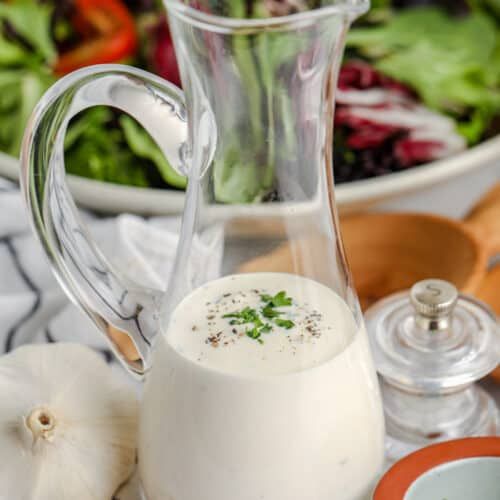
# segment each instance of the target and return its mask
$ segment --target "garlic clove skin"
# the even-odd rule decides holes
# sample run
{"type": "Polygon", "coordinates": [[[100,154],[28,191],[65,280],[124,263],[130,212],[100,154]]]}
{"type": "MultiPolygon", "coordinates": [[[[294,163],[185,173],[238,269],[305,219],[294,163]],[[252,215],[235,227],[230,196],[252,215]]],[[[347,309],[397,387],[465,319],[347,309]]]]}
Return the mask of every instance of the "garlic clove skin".
{"type": "Polygon", "coordinates": [[[0,359],[0,453],[4,455],[0,472],[0,498],[11,500],[110,500],[117,489],[128,479],[135,467],[138,411],[138,404],[134,390],[105,363],[100,356],[88,348],[77,344],[46,344],[21,347],[0,359]]]}

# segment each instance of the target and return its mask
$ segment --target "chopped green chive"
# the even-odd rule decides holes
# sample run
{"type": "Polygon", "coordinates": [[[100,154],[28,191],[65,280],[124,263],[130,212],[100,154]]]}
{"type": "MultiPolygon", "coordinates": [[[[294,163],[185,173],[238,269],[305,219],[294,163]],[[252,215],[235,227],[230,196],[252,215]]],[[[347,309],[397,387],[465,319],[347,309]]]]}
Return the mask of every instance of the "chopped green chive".
{"type": "Polygon", "coordinates": [[[287,296],[286,291],[281,291],[273,296],[264,293],[260,297],[265,304],[260,310],[260,316],[257,310],[247,306],[240,311],[236,311],[223,315],[223,318],[230,319],[229,325],[240,325],[252,323],[254,327],[246,329],[245,333],[248,337],[256,340],[262,344],[261,334],[270,332],[274,329],[272,324],[264,322],[261,317],[272,320],[278,326],[286,329],[290,329],[296,325],[293,321],[279,318],[284,312],[274,309],[277,307],[291,306],[292,302],[292,298],[287,296]]]}
{"type": "Polygon", "coordinates": [[[254,328],[246,330],[246,335],[251,338],[253,339],[257,339],[259,338],[261,334],[259,329],[256,327],[254,327],[254,328]]]}
{"type": "Polygon", "coordinates": [[[246,306],[243,310],[235,312],[230,313],[223,315],[223,318],[234,318],[230,322],[231,325],[244,324],[254,322],[259,319],[258,314],[256,310],[246,306]]]}
{"type": "Polygon", "coordinates": [[[262,326],[261,325],[260,332],[263,333],[267,333],[271,332],[273,327],[269,324],[267,323],[262,326]]]}
{"type": "Polygon", "coordinates": [[[269,304],[267,305],[261,309],[261,314],[265,317],[271,319],[277,317],[283,313],[281,312],[276,310],[269,304]]]}
{"type": "Polygon", "coordinates": [[[276,318],[275,321],[274,321],[277,326],[282,327],[286,329],[290,329],[294,327],[295,325],[294,321],[283,319],[276,318]]]}
{"type": "Polygon", "coordinates": [[[275,296],[271,296],[266,294],[261,295],[261,299],[263,302],[267,302],[273,307],[289,306],[293,303],[291,297],[288,297],[285,291],[279,291],[275,296]]]}
{"type": "Polygon", "coordinates": [[[289,306],[293,303],[291,297],[287,297],[286,292],[284,291],[280,291],[279,293],[275,295],[272,301],[273,305],[276,307],[285,306],[289,306]]]}

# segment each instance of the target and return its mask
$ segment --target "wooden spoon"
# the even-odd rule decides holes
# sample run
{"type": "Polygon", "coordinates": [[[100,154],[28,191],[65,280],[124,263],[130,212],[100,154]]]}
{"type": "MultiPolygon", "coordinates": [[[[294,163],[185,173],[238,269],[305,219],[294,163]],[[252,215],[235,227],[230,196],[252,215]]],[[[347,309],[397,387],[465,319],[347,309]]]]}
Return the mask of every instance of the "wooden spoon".
{"type": "MultiPolygon", "coordinates": [[[[404,213],[368,213],[341,218],[341,228],[347,256],[362,307],[366,309],[374,302],[394,292],[410,288],[417,281],[428,278],[439,278],[452,282],[461,290],[471,293],[476,290],[483,277],[488,257],[474,232],[457,221],[433,215],[404,213]]],[[[272,252],[246,262],[239,268],[239,272],[294,272],[301,274],[313,251],[318,254],[318,248],[324,248],[329,243],[322,241],[293,241],[280,246],[272,252]]],[[[328,272],[328,260],[315,257],[316,276],[328,272]]]]}
{"type": "Polygon", "coordinates": [[[341,220],[341,227],[347,255],[363,309],[384,297],[398,291],[409,289],[414,283],[423,279],[438,278],[454,283],[457,288],[467,293],[474,293],[483,277],[487,261],[487,254],[473,231],[454,220],[434,215],[405,213],[374,213],[351,216],[341,220]]]}
{"type": "Polygon", "coordinates": [[[489,271],[483,278],[478,288],[476,295],[492,307],[496,314],[500,316],[500,182],[495,185],[477,205],[473,209],[465,219],[466,225],[474,231],[484,247],[490,262],[489,271]]]}
{"type": "MultiPolygon", "coordinates": [[[[500,183],[480,201],[464,222],[429,214],[407,213],[365,213],[341,218],[341,227],[346,253],[363,310],[379,299],[397,291],[408,289],[418,280],[434,277],[450,281],[465,293],[477,293],[484,279],[489,258],[500,249],[500,183]]],[[[239,272],[276,271],[301,273],[312,252],[319,255],[326,242],[317,240],[313,242],[299,241],[283,244],[273,251],[246,262],[239,268],[239,272]]],[[[324,272],[328,272],[326,259],[314,258],[316,267],[324,262],[324,272]]]]}
{"type": "Polygon", "coordinates": [[[489,304],[497,315],[500,316],[500,262],[490,270],[480,284],[476,294],[478,298],[489,304]]]}
{"type": "Polygon", "coordinates": [[[474,231],[481,240],[485,248],[488,255],[492,257],[496,254],[500,254],[500,182],[498,182],[475,206],[465,218],[465,224],[474,231]]]}
{"type": "MultiPolygon", "coordinates": [[[[490,305],[495,313],[500,317],[500,261],[493,269],[489,271],[481,283],[476,294],[481,300],[490,305]]],[[[500,384],[500,365],[490,375],[495,381],[500,384]]]]}
{"type": "MultiPolygon", "coordinates": [[[[491,262],[490,269],[483,278],[476,292],[476,296],[491,306],[495,313],[500,317],[500,181],[482,199],[472,210],[465,219],[465,223],[473,230],[482,241],[488,256],[491,262]]],[[[490,374],[500,384],[500,366],[490,374]]]]}

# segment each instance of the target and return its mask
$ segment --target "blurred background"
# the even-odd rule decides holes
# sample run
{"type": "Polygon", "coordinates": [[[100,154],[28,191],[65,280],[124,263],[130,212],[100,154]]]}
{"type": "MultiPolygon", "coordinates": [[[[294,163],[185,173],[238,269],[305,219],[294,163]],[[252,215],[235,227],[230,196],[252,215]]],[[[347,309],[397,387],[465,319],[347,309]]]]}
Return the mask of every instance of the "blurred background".
{"type": "MultiPolygon", "coordinates": [[[[348,212],[383,201],[382,207],[390,209],[433,210],[447,215],[461,216],[500,174],[495,160],[500,156],[500,6],[499,0],[373,0],[371,11],[356,22],[348,37],[344,62],[340,71],[335,120],[334,168],[340,209],[348,212]]],[[[13,0],[0,2],[0,152],[0,174],[12,178],[17,177],[17,158],[25,124],[36,103],[50,85],[64,74],[85,66],[102,63],[125,63],[143,68],[181,86],[175,54],[162,2],[153,0],[13,0]]],[[[151,212],[172,213],[182,209],[182,192],[187,183],[170,166],[152,140],[132,118],[107,108],[94,108],[75,118],[70,126],[66,140],[66,166],[69,174],[99,183],[76,184],[75,195],[78,201],[95,210],[118,211],[123,208],[120,196],[132,195],[132,211],[147,214],[151,212]],[[103,190],[111,196],[104,202],[94,194],[103,190]],[[162,190],[163,203],[157,204],[158,190],[162,190]],[[109,189],[109,184],[133,190],[109,189]]],[[[303,0],[263,0],[256,2],[237,1],[261,12],[287,14],[300,10],[303,0]]]]}

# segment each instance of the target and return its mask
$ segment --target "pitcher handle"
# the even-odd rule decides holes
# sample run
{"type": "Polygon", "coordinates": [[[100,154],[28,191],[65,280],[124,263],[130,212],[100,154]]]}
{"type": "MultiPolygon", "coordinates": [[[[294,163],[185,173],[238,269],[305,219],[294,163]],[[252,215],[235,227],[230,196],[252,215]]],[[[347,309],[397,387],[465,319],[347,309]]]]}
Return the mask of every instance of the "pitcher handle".
{"type": "Polygon", "coordinates": [[[49,259],[59,283],[70,297],[91,319],[108,338],[115,353],[134,374],[141,375],[150,367],[151,345],[157,330],[161,291],[145,288],[131,281],[112,267],[96,246],[79,216],[65,180],[64,151],[64,137],[70,119],[84,109],[99,105],[107,105],[123,110],[138,120],[158,144],[173,167],[180,173],[185,174],[188,131],[184,95],[180,89],[153,75],[132,67],[116,65],[86,67],[63,78],[47,91],[32,114],[25,133],[21,153],[21,183],[35,231],[49,259]]]}

